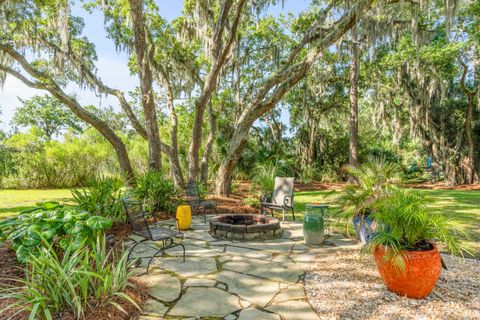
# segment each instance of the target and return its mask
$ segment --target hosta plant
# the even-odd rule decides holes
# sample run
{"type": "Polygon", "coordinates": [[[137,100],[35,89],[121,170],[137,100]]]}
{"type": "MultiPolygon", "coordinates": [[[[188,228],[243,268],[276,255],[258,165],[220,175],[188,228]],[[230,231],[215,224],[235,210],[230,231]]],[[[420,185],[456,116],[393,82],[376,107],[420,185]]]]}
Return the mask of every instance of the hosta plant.
{"type": "Polygon", "coordinates": [[[16,251],[17,259],[24,263],[29,255],[37,255],[40,249],[47,244],[51,245],[55,248],[65,249],[70,244],[75,250],[87,245],[93,245],[97,236],[101,235],[112,226],[112,221],[107,218],[92,215],[84,211],[62,205],[56,202],[48,202],[46,203],[39,203],[36,208],[21,212],[18,216],[10,219],[4,220],[0,222],[0,241],[10,240],[12,244],[12,248],[16,251]]]}

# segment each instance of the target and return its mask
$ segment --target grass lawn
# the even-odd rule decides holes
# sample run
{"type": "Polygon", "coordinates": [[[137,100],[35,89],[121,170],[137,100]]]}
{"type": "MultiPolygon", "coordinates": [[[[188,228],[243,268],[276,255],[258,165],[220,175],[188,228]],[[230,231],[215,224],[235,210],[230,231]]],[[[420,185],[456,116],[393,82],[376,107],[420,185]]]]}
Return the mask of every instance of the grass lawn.
{"type": "Polygon", "coordinates": [[[24,210],[34,207],[36,202],[52,201],[67,202],[72,198],[70,189],[59,189],[25,190],[11,190],[0,190],[0,219],[6,218],[15,215],[24,210]]]}
{"type": "MultiPolygon", "coordinates": [[[[429,206],[433,212],[444,215],[449,218],[453,219],[465,227],[470,236],[470,243],[474,249],[474,255],[480,259],[480,191],[433,190],[418,190],[424,193],[429,201],[429,206]]],[[[342,191],[307,191],[295,193],[295,210],[302,219],[305,208],[305,204],[313,202],[330,204],[331,212],[338,212],[340,209],[335,199],[342,191]]]]}

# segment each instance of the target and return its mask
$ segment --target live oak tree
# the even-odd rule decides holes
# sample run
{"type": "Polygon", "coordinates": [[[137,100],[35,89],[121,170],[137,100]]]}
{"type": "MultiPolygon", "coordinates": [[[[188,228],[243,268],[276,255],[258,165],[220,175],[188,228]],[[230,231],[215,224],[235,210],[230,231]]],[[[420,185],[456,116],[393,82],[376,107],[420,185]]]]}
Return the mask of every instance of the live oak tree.
{"type": "Polygon", "coordinates": [[[83,62],[83,66],[88,66],[92,70],[95,57],[92,45],[78,35],[82,27],[80,21],[69,19],[69,3],[53,1],[39,4],[16,2],[12,1],[1,4],[0,11],[0,40],[0,80],[4,80],[6,74],[15,77],[28,86],[36,89],[45,90],[69,108],[76,116],[96,129],[112,146],[115,150],[121,171],[125,177],[127,184],[133,185],[135,180],[134,174],[124,142],[105,122],[81,105],[75,97],[67,94],[64,90],[65,84],[71,81],[83,85],[87,84],[83,70],[76,65],[75,61],[67,61],[65,52],[75,52],[76,57],[83,62]],[[30,50],[36,54],[31,62],[26,58],[26,54],[30,50]]]}

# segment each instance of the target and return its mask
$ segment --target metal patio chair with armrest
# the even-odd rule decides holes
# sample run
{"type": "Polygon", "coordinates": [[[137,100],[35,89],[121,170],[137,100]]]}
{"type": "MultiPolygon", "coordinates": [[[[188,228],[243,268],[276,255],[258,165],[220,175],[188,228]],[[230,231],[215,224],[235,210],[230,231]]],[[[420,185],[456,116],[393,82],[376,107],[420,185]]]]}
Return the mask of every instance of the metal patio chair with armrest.
{"type": "Polygon", "coordinates": [[[282,221],[286,220],[285,219],[285,211],[291,211],[292,213],[293,220],[295,220],[294,199],[294,177],[275,177],[274,189],[270,198],[265,195],[263,195],[261,199],[261,214],[264,214],[265,209],[269,209],[273,217],[274,210],[282,210],[282,221]]]}
{"type": "Polygon", "coordinates": [[[206,210],[213,210],[218,215],[217,207],[216,203],[212,201],[202,200],[200,195],[200,191],[197,182],[190,182],[186,184],[185,193],[187,203],[191,206],[192,215],[194,214],[197,216],[203,216],[205,222],[206,224],[206,210]]]}
{"type": "Polygon", "coordinates": [[[149,224],[146,218],[144,209],[140,202],[132,200],[123,199],[122,201],[130,224],[132,229],[132,233],[145,239],[139,241],[134,239],[132,239],[135,243],[130,249],[127,257],[127,261],[130,260],[131,255],[135,247],[139,245],[143,245],[155,250],[156,250],[148,262],[146,273],[148,274],[150,266],[153,260],[160,252],[163,257],[166,250],[179,246],[183,248],[183,262],[185,262],[185,248],[183,244],[174,242],[175,238],[183,239],[184,235],[178,228],[178,220],[176,224],[178,232],[157,224],[149,224]],[[160,247],[145,243],[150,240],[151,241],[158,241],[162,244],[160,247]]]}

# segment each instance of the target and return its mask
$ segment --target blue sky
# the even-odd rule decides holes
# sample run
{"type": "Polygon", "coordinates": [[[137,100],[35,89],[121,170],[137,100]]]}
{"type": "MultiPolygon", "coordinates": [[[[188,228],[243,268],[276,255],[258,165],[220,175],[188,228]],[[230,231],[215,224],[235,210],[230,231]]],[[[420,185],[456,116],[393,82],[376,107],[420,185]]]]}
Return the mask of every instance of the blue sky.
{"type": "MultiPolygon", "coordinates": [[[[76,7],[73,8],[73,14],[84,18],[85,22],[84,34],[89,40],[95,44],[98,58],[97,64],[98,74],[105,83],[112,87],[124,90],[131,90],[138,85],[138,80],[135,76],[131,76],[127,67],[127,57],[125,53],[116,51],[112,41],[107,38],[104,28],[102,14],[98,12],[90,14],[77,5],[80,2],[76,2],[76,7]]],[[[6,83],[0,93],[0,109],[2,113],[1,118],[0,128],[7,129],[15,110],[20,104],[17,98],[27,99],[35,95],[42,94],[46,92],[29,88],[18,80],[12,77],[7,77],[6,83]]],[[[118,107],[117,101],[113,98],[97,97],[92,91],[85,89],[81,89],[75,86],[70,86],[65,91],[70,94],[76,94],[82,104],[87,105],[91,104],[99,107],[109,105],[118,107]]],[[[297,14],[305,10],[310,4],[311,0],[285,0],[283,5],[280,0],[279,3],[269,9],[268,13],[276,16],[290,12],[297,14]]],[[[183,0],[156,0],[161,15],[168,20],[172,20],[180,15],[183,7],[183,0]]]]}

